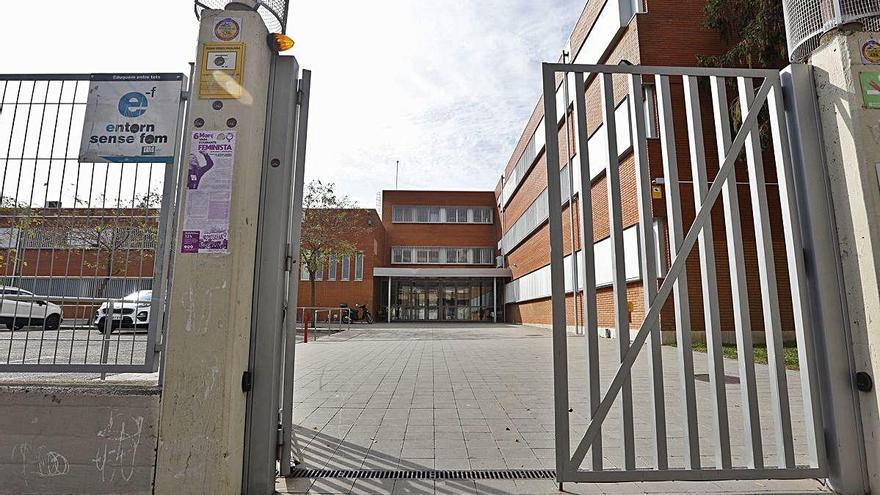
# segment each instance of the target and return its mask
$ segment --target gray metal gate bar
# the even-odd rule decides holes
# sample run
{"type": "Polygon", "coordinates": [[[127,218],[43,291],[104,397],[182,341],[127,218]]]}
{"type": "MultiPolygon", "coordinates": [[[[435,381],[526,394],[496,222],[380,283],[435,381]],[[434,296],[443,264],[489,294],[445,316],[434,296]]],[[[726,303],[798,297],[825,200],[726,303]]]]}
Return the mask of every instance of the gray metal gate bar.
{"type": "MultiPolygon", "coordinates": [[[[592,419],[601,399],[598,342],[598,314],[596,298],[595,259],[592,191],[590,176],[590,165],[587,132],[586,110],[583,73],[574,73],[576,92],[577,149],[581,171],[580,178],[579,216],[581,220],[580,243],[584,258],[584,269],[582,269],[584,297],[582,308],[583,316],[584,337],[586,341],[586,362],[589,409],[588,417],[592,419]]],[[[601,470],[603,465],[602,452],[602,439],[600,434],[592,446],[592,469],[601,470]]]]}
{"type": "MultiPolygon", "coordinates": [[[[765,340],[768,357],[774,433],[782,448],[776,450],[777,465],[793,466],[795,463],[793,441],[791,433],[791,416],[786,373],[783,353],[782,326],[779,307],[776,272],[770,227],[769,213],[759,133],[752,132],[746,144],[745,150],[749,180],[749,186],[756,240],[757,259],[762,298],[762,307],[765,330],[765,340]]],[[[753,81],[749,78],[738,78],[738,90],[741,112],[748,112],[754,97],[753,81]]]]}
{"type": "MultiPolygon", "coordinates": [[[[614,310],[617,333],[619,356],[621,364],[630,347],[630,334],[628,304],[627,300],[621,198],[619,168],[619,156],[616,136],[615,103],[611,73],[600,74],[600,88],[603,122],[606,130],[607,150],[609,159],[606,178],[611,242],[613,251],[612,258],[614,310]]],[[[622,437],[626,469],[635,469],[635,453],[631,378],[625,377],[623,382],[621,395],[622,437]]]]}
{"type": "MultiPolygon", "coordinates": [[[[644,96],[641,75],[629,74],[628,78],[634,162],[639,211],[641,263],[645,309],[653,304],[657,291],[658,260],[655,255],[655,239],[653,225],[652,197],[647,150],[645,112],[648,104],[653,106],[653,102],[644,101],[644,96]]],[[[649,343],[650,347],[649,357],[651,370],[652,394],[653,432],[655,443],[655,462],[657,469],[663,470],[668,469],[668,454],[662,356],[662,341],[659,327],[655,327],[651,332],[649,343]]]]}
{"type": "MultiPolygon", "coordinates": [[[[713,230],[708,228],[701,230],[699,238],[699,247],[703,301],[710,385],[712,395],[714,436],[715,440],[714,452],[716,465],[726,469],[731,468],[731,457],[729,425],[723,356],[719,305],[713,230]]],[[[698,212],[703,206],[703,199],[709,186],[706,167],[706,156],[697,78],[685,75],[683,79],[686,112],[695,209],[698,212]]]]}
{"type": "MultiPolygon", "coordinates": [[[[676,275],[673,289],[677,348],[681,375],[681,384],[685,413],[686,445],[689,468],[698,469],[701,464],[699,444],[699,431],[697,423],[696,398],[694,383],[694,368],[692,346],[692,334],[690,322],[690,308],[685,266],[683,264],[680,273],[676,275]]],[[[680,205],[681,197],[679,189],[678,164],[672,115],[671,94],[668,76],[657,74],[655,80],[658,103],[658,114],[663,161],[665,195],[668,220],[669,244],[671,250],[678,253],[682,243],[683,234],[682,215],[680,205]]]]}

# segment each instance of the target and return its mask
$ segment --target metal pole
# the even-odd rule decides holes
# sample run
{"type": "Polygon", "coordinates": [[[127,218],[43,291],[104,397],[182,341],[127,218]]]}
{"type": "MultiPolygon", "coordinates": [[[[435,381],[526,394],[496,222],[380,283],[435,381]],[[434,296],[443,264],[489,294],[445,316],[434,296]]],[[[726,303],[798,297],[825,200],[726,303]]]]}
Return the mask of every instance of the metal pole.
{"type": "Polygon", "coordinates": [[[387,298],[388,302],[387,311],[387,322],[391,322],[391,298],[392,282],[392,278],[390,275],[388,278],[388,294],[387,298]]]}
{"type": "MultiPolygon", "coordinates": [[[[563,115],[566,134],[566,161],[568,164],[568,177],[569,187],[568,208],[570,227],[569,232],[570,236],[571,254],[572,286],[572,292],[574,315],[574,328],[575,334],[579,334],[579,319],[578,302],[577,298],[579,290],[578,285],[577,252],[575,248],[575,230],[573,200],[574,193],[573,166],[571,159],[571,144],[568,111],[569,100],[568,77],[569,72],[565,72],[563,79],[563,90],[564,102],[563,115]]],[[[566,63],[569,54],[566,50],[562,52],[563,63],[566,63]]]]}
{"type": "Polygon", "coordinates": [[[399,160],[396,160],[395,173],[395,189],[398,189],[398,185],[399,165],[399,160]]]}
{"type": "Polygon", "coordinates": [[[493,323],[497,323],[497,278],[493,276],[493,323]]]}

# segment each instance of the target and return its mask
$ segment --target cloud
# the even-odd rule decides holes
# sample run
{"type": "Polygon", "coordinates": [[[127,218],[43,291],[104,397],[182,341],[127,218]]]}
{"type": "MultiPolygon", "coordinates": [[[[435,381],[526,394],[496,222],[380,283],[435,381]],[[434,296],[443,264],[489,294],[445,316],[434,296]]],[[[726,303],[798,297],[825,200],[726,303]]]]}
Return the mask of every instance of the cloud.
{"type": "MultiPolygon", "coordinates": [[[[373,207],[378,190],[394,187],[394,161],[400,160],[400,187],[414,189],[493,189],[540,94],[540,62],[557,58],[585,0],[384,0],[377,2],[346,0],[292,2],[288,32],[297,42],[292,52],[304,67],[314,71],[307,159],[307,177],[335,181],[340,189],[364,206],[373,207]]],[[[194,59],[198,24],[193,15],[191,2],[184,0],[154,0],[146,10],[138,3],[92,0],[86,13],[78,3],[52,1],[53,15],[41,16],[23,3],[10,5],[6,12],[8,19],[34,20],[39,16],[40,32],[67,33],[59,36],[34,36],[34,22],[9,22],[0,38],[15,50],[8,50],[0,60],[0,72],[115,72],[188,71],[187,62],[194,59]]]]}
{"type": "Polygon", "coordinates": [[[540,62],[557,59],[583,2],[571,0],[536,2],[525,0],[495,0],[439,2],[390,0],[377,3],[345,2],[315,2],[294,4],[290,32],[298,44],[295,51],[304,67],[314,70],[306,176],[331,180],[364,206],[373,207],[378,190],[394,187],[394,161],[400,160],[400,189],[493,189],[540,94],[540,62]]]}

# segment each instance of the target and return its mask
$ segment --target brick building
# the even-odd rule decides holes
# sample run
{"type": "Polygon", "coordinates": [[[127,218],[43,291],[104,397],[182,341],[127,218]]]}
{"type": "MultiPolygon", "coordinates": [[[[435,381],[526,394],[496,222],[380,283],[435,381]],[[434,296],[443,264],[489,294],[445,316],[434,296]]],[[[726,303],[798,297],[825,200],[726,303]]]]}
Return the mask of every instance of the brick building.
{"type": "MultiPolygon", "coordinates": [[[[505,290],[507,321],[549,326],[551,322],[547,182],[543,101],[538,100],[495,190],[502,228],[499,249],[513,275],[505,290]]],[[[716,32],[704,29],[702,16],[705,0],[587,1],[565,47],[573,63],[614,65],[624,63],[652,66],[697,66],[697,56],[719,54],[725,48],[716,32]]],[[[598,315],[600,328],[614,328],[610,237],[606,179],[607,158],[595,161],[592,153],[605,139],[599,102],[599,81],[587,79],[585,89],[590,150],[598,315]]],[[[626,77],[613,76],[620,169],[628,300],[634,329],[642,322],[644,311],[639,245],[639,218],[626,77]]],[[[661,279],[672,257],[667,247],[666,219],[656,97],[653,78],[643,78],[646,114],[650,179],[660,190],[652,205],[661,279]]],[[[574,229],[569,219],[568,161],[578,164],[574,124],[565,122],[562,74],[557,75],[557,107],[563,201],[562,224],[565,256],[580,251],[577,209],[577,185],[572,194],[574,229]]],[[[719,205],[712,212],[721,319],[726,340],[732,337],[733,312],[723,212],[719,205]]],[[[758,269],[746,168],[737,166],[738,193],[747,273],[757,273],[758,269]]],[[[676,132],[679,181],[684,228],[688,228],[695,215],[687,132],[676,132]]],[[[704,331],[699,255],[695,247],[686,263],[692,329],[704,331]]],[[[708,177],[715,177],[718,166],[709,90],[700,92],[708,177]]],[[[774,167],[765,167],[771,226],[775,253],[785,253],[774,167]]],[[[749,308],[756,339],[764,335],[755,330],[763,329],[759,278],[747,276],[749,293],[756,295],[749,308]]],[[[675,129],[686,129],[682,79],[670,78],[675,129]]],[[[793,328],[789,293],[781,289],[779,293],[783,329],[793,328]]],[[[667,340],[674,330],[672,297],[661,314],[660,326],[667,340]]],[[[788,286],[784,256],[775,256],[779,288],[788,286]]],[[[571,289],[566,299],[569,326],[576,322],[571,289]]],[[[570,103],[577,89],[569,81],[570,103]]],[[[575,184],[579,184],[579,167],[575,167],[575,184]]]]}
{"type": "Polygon", "coordinates": [[[358,209],[352,216],[355,221],[362,222],[362,229],[357,229],[357,234],[353,239],[350,232],[340,233],[357,248],[356,255],[330,259],[326,265],[316,273],[315,281],[316,295],[315,304],[311,303],[311,290],[308,273],[304,268],[301,273],[298,295],[298,307],[338,307],[343,304],[353,307],[357,304],[366,304],[374,315],[377,304],[377,287],[373,272],[375,267],[385,264],[385,228],[375,209],[358,209]]]}
{"type": "MultiPolygon", "coordinates": [[[[317,292],[316,307],[337,307],[341,304],[368,304],[379,321],[503,321],[503,302],[501,290],[510,276],[510,270],[496,267],[497,244],[500,232],[493,192],[411,191],[383,191],[381,220],[375,210],[363,210],[365,221],[371,222],[369,232],[351,240],[359,247],[356,258],[337,260],[322,268],[316,284],[317,292]]],[[[303,272],[300,285],[299,307],[309,306],[310,293],[308,275],[303,272]]]]}

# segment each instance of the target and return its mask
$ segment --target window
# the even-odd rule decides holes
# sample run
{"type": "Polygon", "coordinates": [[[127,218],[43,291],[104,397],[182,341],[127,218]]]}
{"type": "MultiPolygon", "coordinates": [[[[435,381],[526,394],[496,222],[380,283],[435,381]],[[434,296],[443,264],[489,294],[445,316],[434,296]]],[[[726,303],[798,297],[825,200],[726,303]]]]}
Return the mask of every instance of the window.
{"type": "Polygon", "coordinates": [[[447,263],[455,263],[468,264],[468,248],[447,248],[447,263]]]}
{"type": "Polygon", "coordinates": [[[342,265],[341,272],[341,281],[348,281],[350,278],[350,256],[343,256],[341,260],[342,265]]]}
{"type": "Polygon", "coordinates": [[[327,281],[335,281],[337,274],[337,267],[338,263],[337,262],[336,257],[332,255],[328,257],[328,270],[327,281]]]}
{"type": "Polygon", "coordinates": [[[402,261],[402,254],[403,248],[399,247],[393,247],[392,250],[392,263],[401,263],[402,261]]]}
{"type": "Polygon", "coordinates": [[[315,280],[318,281],[323,280],[323,268],[324,270],[323,263],[318,267],[318,268],[315,274],[315,280]]]}
{"type": "Polygon", "coordinates": [[[394,206],[392,209],[392,222],[414,222],[413,215],[414,208],[406,206],[394,206]]]}
{"type": "Polygon", "coordinates": [[[643,87],[643,105],[645,120],[645,128],[646,138],[651,139],[655,139],[659,138],[657,123],[655,89],[652,84],[645,84],[643,87]]]}
{"type": "Polygon", "coordinates": [[[473,223],[490,224],[492,223],[492,213],[491,209],[487,208],[473,208],[473,223]]]}
{"type": "Polygon", "coordinates": [[[362,252],[358,252],[355,257],[355,270],[354,279],[357,281],[363,280],[363,268],[364,256],[362,252]]]}
{"type": "Polygon", "coordinates": [[[468,208],[454,208],[446,208],[447,222],[450,223],[468,223],[468,208]]]}
{"type": "Polygon", "coordinates": [[[412,250],[409,248],[404,248],[403,247],[401,255],[402,253],[401,262],[404,263],[412,263],[412,250]]]}
{"type": "Polygon", "coordinates": [[[416,252],[416,263],[428,263],[428,249],[417,249],[416,252]]]}
{"type": "Polygon", "coordinates": [[[310,280],[309,279],[309,274],[306,265],[302,262],[300,266],[301,270],[301,280],[306,281],[310,280]]]}

